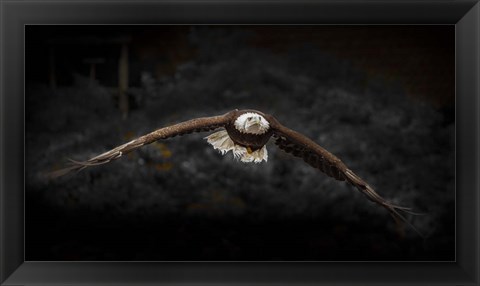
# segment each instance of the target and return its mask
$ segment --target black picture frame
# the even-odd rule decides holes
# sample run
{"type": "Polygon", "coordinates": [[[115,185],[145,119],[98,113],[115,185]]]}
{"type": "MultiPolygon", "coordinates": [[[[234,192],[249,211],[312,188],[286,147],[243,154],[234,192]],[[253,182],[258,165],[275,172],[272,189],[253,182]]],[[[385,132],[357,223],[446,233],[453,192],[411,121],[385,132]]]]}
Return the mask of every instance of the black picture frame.
{"type": "Polygon", "coordinates": [[[9,1],[0,1],[1,35],[0,106],[1,110],[0,157],[0,204],[1,208],[0,281],[2,285],[51,284],[171,284],[307,284],[424,284],[479,285],[479,253],[479,151],[480,7],[478,1],[344,1],[338,2],[326,1],[132,1],[9,1]],[[457,254],[455,262],[338,262],[334,263],[308,262],[251,263],[247,262],[185,262],[171,263],[149,262],[24,262],[24,207],[23,203],[24,165],[24,24],[93,24],[311,24],[456,24],[456,169],[457,229],[456,246],[457,254]]]}

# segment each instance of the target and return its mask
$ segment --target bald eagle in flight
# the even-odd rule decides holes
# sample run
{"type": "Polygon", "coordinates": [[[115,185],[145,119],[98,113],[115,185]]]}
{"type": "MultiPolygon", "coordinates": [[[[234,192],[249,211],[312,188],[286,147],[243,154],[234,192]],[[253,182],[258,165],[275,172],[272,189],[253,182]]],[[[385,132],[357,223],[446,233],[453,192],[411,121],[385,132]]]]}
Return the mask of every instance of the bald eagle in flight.
{"type": "Polygon", "coordinates": [[[85,161],[78,161],[70,160],[72,165],[66,168],[49,173],[51,178],[62,176],[72,171],[80,171],[88,167],[105,164],[122,156],[136,149],[161,139],[165,139],[194,132],[203,132],[223,129],[204,138],[215,148],[224,155],[231,150],[235,158],[243,162],[259,163],[268,160],[268,155],[266,147],[266,143],[273,137],[277,146],[284,151],[302,159],[311,166],[340,181],[346,181],[355,187],[370,200],[386,209],[400,226],[405,222],[418,233],[416,229],[400,212],[415,214],[408,208],[396,205],[383,198],[368,184],[345,165],[340,159],[305,136],[280,124],[273,116],[254,110],[240,110],[236,109],[220,116],[198,118],[161,128],[85,161]]]}

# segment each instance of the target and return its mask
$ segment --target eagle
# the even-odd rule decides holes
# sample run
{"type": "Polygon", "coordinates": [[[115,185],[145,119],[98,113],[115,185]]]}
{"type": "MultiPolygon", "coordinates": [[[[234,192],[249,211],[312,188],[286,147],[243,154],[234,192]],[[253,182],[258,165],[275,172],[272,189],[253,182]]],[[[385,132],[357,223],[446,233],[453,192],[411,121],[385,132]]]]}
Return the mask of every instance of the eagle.
{"type": "Polygon", "coordinates": [[[50,173],[48,177],[53,178],[65,175],[73,171],[80,171],[89,167],[105,164],[121,157],[141,147],[160,140],[197,132],[217,131],[204,138],[210,144],[223,155],[231,151],[236,159],[246,163],[259,163],[268,161],[267,143],[272,137],[277,146],[285,152],[302,159],[311,166],[323,172],[328,176],[340,181],[344,181],[352,185],[370,200],[387,210],[399,226],[407,224],[414,230],[421,235],[419,231],[406,219],[401,212],[416,215],[410,208],[397,205],[383,198],[366,182],[345,165],[339,158],[316,143],[308,137],[281,124],[274,116],[253,109],[240,110],[236,109],[218,116],[196,118],[161,128],[142,136],[85,161],[70,160],[71,166],[50,173]]]}

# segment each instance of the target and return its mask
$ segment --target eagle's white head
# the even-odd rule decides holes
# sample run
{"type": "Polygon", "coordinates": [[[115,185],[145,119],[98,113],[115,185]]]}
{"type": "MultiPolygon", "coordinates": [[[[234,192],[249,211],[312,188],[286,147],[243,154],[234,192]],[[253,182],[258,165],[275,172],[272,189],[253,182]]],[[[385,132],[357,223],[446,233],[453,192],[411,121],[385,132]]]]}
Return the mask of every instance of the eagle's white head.
{"type": "Polygon", "coordinates": [[[256,134],[263,134],[267,132],[270,127],[268,121],[264,117],[259,114],[252,112],[248,112],[241,115],[235,120],[234,125],[237,130],[243,133],[256,134]]]}

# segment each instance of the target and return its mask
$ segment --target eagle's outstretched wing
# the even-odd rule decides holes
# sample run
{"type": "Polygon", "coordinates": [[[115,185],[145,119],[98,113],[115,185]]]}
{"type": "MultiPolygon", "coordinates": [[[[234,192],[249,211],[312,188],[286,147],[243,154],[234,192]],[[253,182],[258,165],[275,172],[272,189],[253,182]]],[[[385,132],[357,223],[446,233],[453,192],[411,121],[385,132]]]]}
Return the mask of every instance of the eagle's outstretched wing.
{"type": "Polygon", "coordinates": [[[393,204],[382,197],[370,186],[361,178],[351,170],[337,157],[307,137],[282,125],[272,116],[267,116],[274,133],[275,143],[280,149],[302,159],[311,166],[320,170],[329,176],[341,181],[346,181],[357,188],[361,193],[365,194],[367,198],[387,209],[397,223],[406,223],[422,236],[422,235],[399,211],[411,214],[417,214],[410,211],[411,209],[393,204]]]}
{"type": "Polygon", "coordinates": [[[152,132],[126,143],[106,152],[85,161],[77,161],[71,160],[71,166],[49,173],[48,177],[53,178],[62,176],[72,171],[79,171],[91,166],[104,164],[116,159],[136,149],[154,142],[161,139],[169,138],[194,132],[199,132],[210,131],[225,126],[232,118],[234,110],[223,115],[210,117],[197,118],[169,126],[158,129],[152,132]]]}

